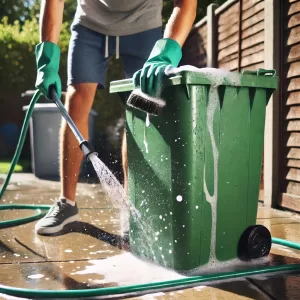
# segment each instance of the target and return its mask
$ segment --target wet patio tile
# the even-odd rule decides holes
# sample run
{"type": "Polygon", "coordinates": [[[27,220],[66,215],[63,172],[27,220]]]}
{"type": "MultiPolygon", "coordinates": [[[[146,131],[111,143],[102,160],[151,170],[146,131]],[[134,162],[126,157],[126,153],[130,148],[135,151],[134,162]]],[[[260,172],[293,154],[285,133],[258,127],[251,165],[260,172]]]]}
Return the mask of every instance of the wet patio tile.
{"type": "MultiPolygon", "coordinates": [[[[53,260],[58,261],[62,261],[78,259],[84,260],[89,259],[98,259],[113,255],[120,253],[120,249],[119,224],[118,214],[114,210],[104,209],[80,209],[81,221],[70,224],[61,232],[55,236],[42,236],[35,234],[34,229],[36,221],[22,225],[0,230],[0,241],[6,244],[8,239],[15,249],[19,249],[19,247],[27,247],[31,253],[36,253],[34,261],[53,260]]],[[[9,211],[10,218],[14,218],[16,214],[21,215],[17,210],[9,211]]],[[[0,262],[6,261],[6,256],[2,259],[0,255],[0,262]]],[[[4,248],[2,255],[6,255],[4,248]]],[[[18,259],[24,260],[22,255],[18,259]]],[[[16,257],[14,261],[19,261],[16,257]]]]}
{"type": "Polygon", "coordinates": [[[287,300],[300,300],[300,275],[299,273],[295,275],[279,275],[271,278],[265,277],[258,279],[257,278],[253,279],[253,283],[268,294],[270,297],[270,299],[287,300]]]}
{"type": "MultiPolygon", "coordinates": [[[[14,174],[0,203],[7,204],[41,204],[52,205],[60,194],[60,183],[55,181],[45,180],[39,180],[31,174],[14,174]]],[[[100,184],[94,183],[78,183],[77,190],[76,200],[79,208],[109,208],[112,206],[111,202],[106,195],[100,184]]],[[[0,175],[0,183],[3,181],[4,175],[0,175]]]]}
{"type": "MultiPolygon", "coordinates": [[[[184,278],[184,276],[170,270],[140,260],[129,253],[122,253],[122,254],[100,260],[57,262],[32,263],[28,264],[24,263],[17,265],[2,265],[0,277],[0,282],[4,285],[35,289],[54,289],[59,290],[97,288],[110,287],[139,284],[184,278]]],[[[162,291],[158,293],[149,292],[148,295],[134,297],[130,299],[212,299],[237,300],[248,299],[265,300],[270,299],[246,278],[239,279],[223,282],[204,284],[184,289],[168,291],[162,291]]]]}

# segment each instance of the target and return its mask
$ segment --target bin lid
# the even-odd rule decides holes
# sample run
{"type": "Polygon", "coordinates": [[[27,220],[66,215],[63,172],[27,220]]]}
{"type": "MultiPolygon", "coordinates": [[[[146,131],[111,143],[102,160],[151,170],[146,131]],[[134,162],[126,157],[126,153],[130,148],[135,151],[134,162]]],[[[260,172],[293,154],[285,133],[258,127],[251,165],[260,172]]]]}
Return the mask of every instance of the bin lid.
{"type": "MultiPolygon", "coordinates": [[[[59,112],[59,110],[55,103],[36,103],[34,107],[34,111],[37,112],[55,112],[55,113],[59,112]]],[[[98,115],[97,112],[92,109],[91,109],[90,113],[92,116],[96,116],[98,115]]],[[[25,105],[27,106],[23,106],[22,109],[23,111],[27,111],[29,107],[29,105],[25,105]]]]}
{"type": "MultiPolygon", "coordinates": [[[[244,73],[231,72],[227,70],[212,68],[198,68],[191,66],[183,66],[178,68],[174,68],[165,75],[162,81],[162,86],[169,86],[182,84],[187,85],[214,85],[239,86],[259,88],[265,88],[276,89],[278,84],[278,79],[275,70],[269,70],[259,69],[256,71],[244,71],[244,73]]],[[[110,84],[110,93],[131,91],[135,88],[134,86],[133,79],[112,81],[110,84]]]]}

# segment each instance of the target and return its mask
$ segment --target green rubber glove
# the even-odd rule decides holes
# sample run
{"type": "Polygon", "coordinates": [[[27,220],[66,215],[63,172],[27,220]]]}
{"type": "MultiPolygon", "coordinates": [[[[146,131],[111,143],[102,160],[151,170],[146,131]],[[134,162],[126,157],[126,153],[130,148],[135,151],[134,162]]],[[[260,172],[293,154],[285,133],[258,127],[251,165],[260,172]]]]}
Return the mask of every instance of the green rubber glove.
{"type": "Polygon", "coordinates": [[[151,96],[154,97],[158,96],[160,92],[161,80],[165,72],[166,68],[177,67],[182,57],[182,51],[180,46],[174,39],[164,38],[157,41],[148,59],[145,63],[142,69],[136,72],[133,76],[134,83],[136,88],[140,88],[142,92],[151,96]]]}
{"type": "Polygon", "coordinates": [[[49,92],[49,87],[54,84],[57,94],[60,99],[61,95],[61,90],[62,90],[60,77],[58,73],[59,69],[60,59],[60,50],[59,46],[54,43],[50,42],[42,42],[37,45],[35,51],[37,70],[37,77],[35,87],[39,89],[46,97],[51,99],[49,92]]]}

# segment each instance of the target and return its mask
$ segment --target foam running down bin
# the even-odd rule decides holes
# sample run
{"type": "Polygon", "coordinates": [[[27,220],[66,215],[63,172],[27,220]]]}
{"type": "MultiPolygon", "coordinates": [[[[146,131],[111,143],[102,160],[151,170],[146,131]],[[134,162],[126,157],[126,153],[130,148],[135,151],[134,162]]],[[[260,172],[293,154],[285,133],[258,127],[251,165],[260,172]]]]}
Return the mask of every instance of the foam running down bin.
{"type": "MultiPolygon", "coordinates": [[[[201,69],[182,67],[171,71],[161,83],[162,91],[160,97],[167,103],[159,116],[151,117],[148,125],[146,113],[128,106],[126,112],[129,177],[129,199],[140,212],[145,224],[149,225],[151,233],[132,217],[130,223],[130,238],[131,250],[139,256],[179,271],[188,271],[206,265],[212,265],[237,258],[239,242],[244,231],[250,226],[256,224],[263,147],[266,106],[270,97],[276,88],[278,80],[274,71],[269,72],[262,70],[242,74],[207,68],[201,69]]],[[[117,93],[126,100],[134,87],[133,83],[131,79],[111,82],[110,93],[117,93]]]]}

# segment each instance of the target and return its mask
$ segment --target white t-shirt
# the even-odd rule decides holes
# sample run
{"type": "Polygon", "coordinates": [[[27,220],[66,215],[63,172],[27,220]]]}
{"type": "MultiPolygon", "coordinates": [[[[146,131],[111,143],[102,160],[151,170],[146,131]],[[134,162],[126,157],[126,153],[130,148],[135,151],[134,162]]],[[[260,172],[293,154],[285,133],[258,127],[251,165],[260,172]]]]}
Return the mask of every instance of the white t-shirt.
{"type": "Polygon", "coordinates": [[[129,35],[162,26],[162,12],[163,0],[76,0],[78,1],[76,13],[74,19],[73,24],[80,24],[90,29],[106,35],[115,36],[129,35]]]}

